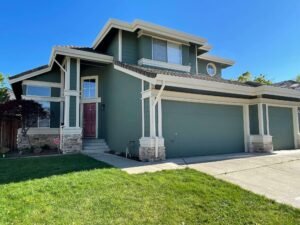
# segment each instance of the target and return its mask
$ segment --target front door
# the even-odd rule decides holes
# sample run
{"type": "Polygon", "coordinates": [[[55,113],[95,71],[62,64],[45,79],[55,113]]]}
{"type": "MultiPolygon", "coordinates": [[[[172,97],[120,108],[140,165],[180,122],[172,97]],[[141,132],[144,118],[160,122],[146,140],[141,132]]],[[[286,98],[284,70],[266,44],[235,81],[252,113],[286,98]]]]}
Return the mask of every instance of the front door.
{"type": "Polygon", "coordinates": [[[83,131],[84,137],[91,138],[95,138],[96,136],[96,103],[87,103],[83,104],[83,131]]]}

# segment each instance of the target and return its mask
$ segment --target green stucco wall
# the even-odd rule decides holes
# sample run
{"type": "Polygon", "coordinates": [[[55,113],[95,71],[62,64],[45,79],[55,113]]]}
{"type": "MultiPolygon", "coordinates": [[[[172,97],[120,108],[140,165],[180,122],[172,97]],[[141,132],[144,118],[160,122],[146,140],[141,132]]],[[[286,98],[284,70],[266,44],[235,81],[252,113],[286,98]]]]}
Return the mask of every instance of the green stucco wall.
{"type": "Polygon", "coordinates": [[[268,108],[269,114],[269,123],[270,135],[272,136],[273,142],[274,150],[282,150],[293,149],[294,147],[293,123],[292,110],[291,108],[290,108],[269,106],[268,108]]]}
{"type": "Polygon", "coordinates": [[[190,65],[189,49],[189,46],[183,45],[182,46],[182,65],[186,65],[186,66],[190,65]]]}
{"type": "Polygon", "coordinates": [[[138,59],[144,58],[148,59],[152,59],[152,38],[148,36],[142,36],[138,38],[138,59]]]}
{"type": "Polygon", "coordinates": [[[145,123],[144,125],[145,137],[149,137],[150,135],[150,118],[149,103],[149,98],[145,98],[147,99],[144,99],[144,123],[145,123]]]}
{"type": "Polygon", "coordinates": [[[59,88],[51,87],[51,97],[60,97],[60,95],[61,89],[59,88]]]}
{"type": "Polygon", "coordinates": [[[127,146],[130,141],[134,141],[135,146],[131,153],[137,156],[138,153],[139,139],[142,133],[141,128],[141,82],[140,80],[113,69],[113,65],[109,65],[104,69],[103,80],[103,102],[105,105],[104,114],[105,138],[110,148],[115,151],[125,152],[127,146]]]}
{"type": "MultiPolygon", "coordinates": [[[[210,61],[202,60],[198,60],[198,72],[199,74],[208,75],[206,68],[208,63],[210,63],[210,61]]],[[[216,72],[216,76],[217,76],[221,77],[222,75],[222,69],[220,64],[213,62],[211,62],[215,64],[217,70],[216,72]]]]}
{"type": "Polygon", "coordinates": [[[189,47],[189,56],[188,61],[189,59],[189,64],[187,64],[191,66],[191,73],[194,74],[196,73],[196,45],[192,44],[189,47]]]}
{"type": "Polygon", "coordinates": [[[108,45],[107,49],[105,53],[114,57],[115,60],[119,59],[118,58],[118,32],[116,32],[113,36],[109,44],[108,45]]]}
{"type": "Polygon", "coordinates": [[[264,130],[264,134],[267,135],[267,109],[266,104],[261,105],[263,106],[263,116],[264,130]]]}
{"type": "Polygon", "coordinates": [[[122,62],[130,64],[137,64],[138,58],[138,41],[137,34],[135,33],[124,31],[122,31],[122,62]]]}
{"type": "Polygon", "coordinates": [[[77,60],[72,58],[71,57],[70,68],[70,90],[76,90],[77,88],[77,60]]]}
{"type": "Polygon", "coordinates": [[[250,105],[249,108],[249,116],[250,130],[250,134],[253,135],[257,135],[259,134],[259,130],[258,115],[258,105],[250,105]]]}
{"type": "Polygon", "coordinates": [[[204,155],[221,154],[239,152],[244,152],[243,111],[242,106],[219,105],[213,104],[205,104],[163,100],[162,104],[163,116],[163,135],[165,139],[166,153],[168,158],[204,155]]]}
{"type": "Polygon", "coordinates": [[[70,104],[69,119],[69,126],[72,127],[76,127],[76,96],[70,96],[70,104]]]}
{"type": "Polygon", "coordinates": [[[50,127],[53,128],[59,128],[60,124],[60,102],[50,102],[50,127]]]}
{"type": "Polygon", "coordinates": [[[61,77],[60,70],[54,66],[53,70],[43,74],[33,77],[32,77],[27,80],[42,81],[49,82],[53,82],[60,83],[61,77]]]}

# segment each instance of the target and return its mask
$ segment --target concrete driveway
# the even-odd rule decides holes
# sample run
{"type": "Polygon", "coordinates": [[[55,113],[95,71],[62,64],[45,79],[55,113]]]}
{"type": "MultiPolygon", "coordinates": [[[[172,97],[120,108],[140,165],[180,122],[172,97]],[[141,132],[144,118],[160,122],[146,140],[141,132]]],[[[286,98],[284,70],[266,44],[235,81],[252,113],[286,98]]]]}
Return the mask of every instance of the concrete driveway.
{"type": "Polygon", "coordinates": [[[243,188],[251,191],[255,193],[263,195],[271,199],[300,208],[300,150],[293,150],[291,151],[279,151],[269,155],[238,154],[236,155],[227,155],[211,157],[200,157],[186,158],[184,159],[188,167],[212,175],[217,178],[236,184],[243,188]]]}

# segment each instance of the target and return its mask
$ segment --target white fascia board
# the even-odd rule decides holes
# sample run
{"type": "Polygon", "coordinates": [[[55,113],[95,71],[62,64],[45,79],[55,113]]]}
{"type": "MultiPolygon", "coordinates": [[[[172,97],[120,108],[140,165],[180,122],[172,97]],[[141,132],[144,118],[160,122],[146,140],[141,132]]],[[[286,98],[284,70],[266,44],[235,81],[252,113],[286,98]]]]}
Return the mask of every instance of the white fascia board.
{"type": "Polygon", "coordinates": [[[97,53],[88,52],[80,50],[75,49],[71,49],[62,47],[55,47],[54,51],[54,55],[63,55],[71,57],[78,58],[82,59],[95,61],[109,64],[113,62],[113,57],[111,56],[106,55],[97,53]]]}
{"type": "Polygon", "coordinates": [[[236,94],[254,96],[256,95],[255,90],[255,88],[245,86],[226,83],[217,82],[204,80],[190,78],[171,76],[170,75],[158,74],[156,79],[157,79],[158,84],[162,84],[162,80],[166,81],[166,86],[182,87],[183,88],[196,89],[201,90],[212,91],[217,92],[215,91],[234,94],[236,94]]]}
{"type": "Polygon", "coordinates": [[[126,22],[114,19],[110,19],[105,25],[104,27],[97,36],[95,40],[92,45],[94,50],[104,38],[107,34],[112,28],[120,29],[132,32],[136,31],[138,29],[143,30],[160,35],[168,37],[176,37],[176,39],[201,45],[204,45],[207,41],[206,39],[175,30],[158,25],[147,22],[140,20],[134,20],[131,24],[126,22]]]}
{"type": "Polygon", "coordinates": [[[205,53],[205,54],[200,55],[196,58],[206,60],[219,63],[222,64],[231,66],[234,65],[235,62],[232,60],[227,59],[215,56],[205,53]]]}
{"type": "Polygon", "coordinates": [[[94,50],[104,38],[111,29],[114,28],[130,31],[132,31],[131,24],[120,20],[114,19],[109,19],[108,21],[102,29],[98,34],[92,45],[94,50]]]}
{"type": "Polygon", "coordinates": [[[38,75],[51,71],[56,55],[61,55],[88,60],[108,64],[113,62],[113,57],[107,55],[89,52],[79,50],[75,49],[70,49],[62,47],[54,47],[51,52],[49,60],[48,67],[44,69],[33,72],[17,78],[8,81],[12,84],[20,81],[25,80],[38,75]]]}
{"type": "Polygon", "coordinates": [[[209,44],[205,44],[205,45],[198,47],[199,50],[210,51],[211,50],[213,46],[209,44]]]}
{"type": "Polygon", "coordinates": [[[295,98],[300,98],[300,91],[297,90],[284,88],[271,86],[265,85],[257,87],[256,88],[256,94],[259,95],[267,94],[268,95],[274,95],[295,98]]]}
{"type": "Polygon", "coordinates": [[[9,83],[12,84],[23,80],[28,79],[35,76],[48,72],[51,70],[51,67],[48,67],[37,71],[35,71],[31,73],[26,74],[26,75],[19,77],[9,80],[9,83]]]}
{"type": "Polygon", "coordinates": [[[117,65],[114,65],[114,69],[132,76],[138,78],[138,79],[146,81],[152,84],[156,84],[154,83],[156,82],[154,78],[151,78],[141,74],[128,69],[122,67],[117,65]]]}

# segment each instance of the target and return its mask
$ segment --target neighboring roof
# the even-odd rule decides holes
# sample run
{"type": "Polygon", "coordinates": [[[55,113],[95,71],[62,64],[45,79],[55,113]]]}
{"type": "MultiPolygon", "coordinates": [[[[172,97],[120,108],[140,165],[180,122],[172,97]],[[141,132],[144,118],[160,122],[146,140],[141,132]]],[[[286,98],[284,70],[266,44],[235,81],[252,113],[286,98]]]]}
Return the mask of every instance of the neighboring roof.
{"type": "Polygon", "coordinates": [[[146,67],[142,66],[123,63],[118,61],[114,61],[114,64],[122,67],[129,70],[133,71],[151,78],[154,78],[159,74],[174,76],[178,77],[189,78],[211,81],[222,83],[226,83],[244,86],[254,87],[257,86],[257,83],[254,84],[250,83],[244,83],[236,81],[224,79],[220,77],[214,76],[212,77],[207,75],[201,74],[195,74],[183,72],[178,72],[176,71],[163,69],[146,67]]]}
{"type": "Polygon", "coordinates": [[[275,86],[280,87],[293,89],[298,90],[300,90],[300,83],[296,81],[292,80],[286,80],[288,81],[284,81],[273,84],[275,86]]]}
{"type": "Polygon", "coordinates": [[[162,35],[168,37],[176,37],[176,39],[193,43],[201,45],[204,45],[207,41],[206,39],[193,35],[182,32],[151,23],[140,20],[135,20],[131,23],[126,22],[114,19],[110,19],[99,33],[93,43],[93,48],[94,50],[109,32],[110,30],[114,28],[127,31],[134,32],[140,29],[146,31],[150,32],[154,34],[162,35]]]}
{"type": "Polygon", "coordinates": [[[230,66],[234,65],[235,62],[232,60],[227,59],[215,56],[205,53],[196,57],[199,59],[200,59],[216,62],[226,66],[230,66]]]}

